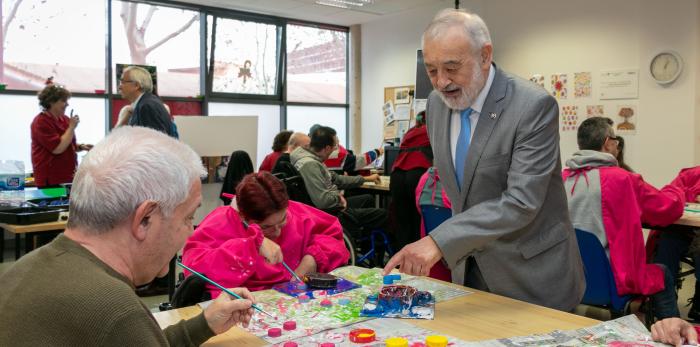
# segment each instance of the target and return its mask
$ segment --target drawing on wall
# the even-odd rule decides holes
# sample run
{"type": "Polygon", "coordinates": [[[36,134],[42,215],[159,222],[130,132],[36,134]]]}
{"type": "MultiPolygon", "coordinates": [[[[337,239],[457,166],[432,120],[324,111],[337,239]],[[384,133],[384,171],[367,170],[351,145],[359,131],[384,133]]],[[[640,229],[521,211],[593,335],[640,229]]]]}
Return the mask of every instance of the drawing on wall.
{"type": "Polygon", "coordinates": [[[551,77],[551,86],[552,94],[555,98],[560,99],[566,99],[568,94],[567,89],[567,74],[552,74],[551,77]]]}
{"type": "Polygon", "coordinates": [[[528,79],[532,82],[538,85],[543,88],[545,88],[544,83],[544,76],[540,74],[534,74],[528,79]]]}
{"type": "Polygon", "coordinates": [[[590,97],[592,93],[592,81],[591,72],[580,72],[578,73],[574,73],[574,77],[575,97],[577,98],[590,97]]]}
{"type": "Polygon", "coordinates": [[[604,106],[602,105],[587,105],[586,108],[586,118],[597,117],[603,117],[604,115],[604,106]]]}
{"type": "Polygon", "coordinates": [[[395,97],[394,99],[396,104],[410,104],[410,88],[406,87],[407,88],[396,88],[395,91],[395,97]]]}
{"type": "Polygon", "coordinates": [[[616,127],[617,133],[622,134],[629,134],[631,135],[636,134],[637,124],[637,113],[635,105],[619,105],[617,109],[617,123],[616,127]]]}
{"type": "Polygon", "coordinates": [[[568,131],[576,131],[578,123],[578,106],[574,105],[568,105],[564,106],[561,106],[560,114],[561,120],[560,118],[561,131],[565,132],[568,131]]]}

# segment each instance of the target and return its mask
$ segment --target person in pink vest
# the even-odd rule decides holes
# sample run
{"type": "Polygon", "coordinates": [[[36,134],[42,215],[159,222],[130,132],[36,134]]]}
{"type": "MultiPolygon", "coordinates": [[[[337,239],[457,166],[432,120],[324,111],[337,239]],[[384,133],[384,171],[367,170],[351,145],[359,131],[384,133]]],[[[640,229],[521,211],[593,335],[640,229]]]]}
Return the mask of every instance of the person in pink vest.
{"type": "Polygon", "coordinates": [[[662,264],[647,264],[641,223],[662,226],[672,223],[682,215],[685,199],[683,191],[675,186],[669,185],[659,190],[644,181],[641,175],[629,172],[619,167],[616,158],[618,147],[611,120],[603,117],[592,117],[584,121],[579,127],[577,137],[579,149],[566,163],[563,177],[568,197],[568,205],[572,222],[575,228],[594,233],[606,249],[619,295],[640,294],[651,296],[654,314],[657,318],[680,317],[672,274],[662,264]]]}
{"type": "MultiPolygon", "coordinates": [[[[183,252],[183,263],[225,287],[247,287],[250,291],[268,289],[276,284],[290,280],[293,276],[283,267],[282,260],[300,276],[310,272],[326,273],[347,263],[350,255],[344,244],[342,229],[337,218],[307,205],[289,200],[283,183],[267,171],[246,175],[237,188],[235,197],[229,206],[218,207],[203,220],[186,243],[183,252]]],[[[217,288],[208,285],[208,289],[214,298],[220,292],[217,288]]]]}
{"type": "MultiPolygon", "coordinates": [[[[647,243],[647,249],[653,253],[654,262],[663,264],[669,269],[672,274],[678,274],[680,267],[680,262],[683,257],[688,256],[692,258],[695,263],[695,291],[693,297],[689,299],[689,304],[693,304],[687,314],[689,318],[697,321],[700,320],[700,239],[697,235],[697,230],[692,228],[678,227],[661,230],[653,230],[650,234],[647,243]]],[[[700,166],[682,169],[678,175],[670,184],[684,191],[687,202],[699,202],[700,194],[700,166]]]]}

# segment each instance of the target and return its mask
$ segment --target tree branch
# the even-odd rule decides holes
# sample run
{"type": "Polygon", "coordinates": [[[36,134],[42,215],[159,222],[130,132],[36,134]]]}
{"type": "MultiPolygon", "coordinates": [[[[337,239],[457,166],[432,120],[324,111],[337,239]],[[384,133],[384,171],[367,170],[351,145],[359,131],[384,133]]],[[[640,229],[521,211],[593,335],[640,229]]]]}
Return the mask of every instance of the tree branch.
{"type": "Polygon", "coordinates": [[[141,31],[145,32],[154,14],[157,9],[156,6],[151,5],[149,8],[148,12],[146,15],[146,17],[143,22],[140,29],[141,31]]]}
{"type": "Polygon", "coordinates": [[[19,5],[21,4],[22,0],[16,0],[16,2],[14,3],[12,8],[7,16],[7,19],[3,26],[3,32],[6,36],[6,34],[11,23],[15,17],[18,10],[19,5]]]}
{"type": "Polygon", "coordinates": [[[147,55],[152,51],[169,40],[177,36],[189,28],[195,20],[197,20],[198,16],[196,13],[192,18],[179,29],[168,35],[145,50],[145,55],[147,55]]]}

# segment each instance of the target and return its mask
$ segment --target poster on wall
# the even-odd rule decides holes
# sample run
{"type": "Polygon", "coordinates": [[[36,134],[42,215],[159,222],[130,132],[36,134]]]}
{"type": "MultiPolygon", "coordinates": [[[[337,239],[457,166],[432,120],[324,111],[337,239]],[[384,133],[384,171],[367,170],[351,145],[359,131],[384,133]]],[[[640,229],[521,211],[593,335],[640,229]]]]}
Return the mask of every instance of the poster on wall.
{"type": "Polygon", "coordinates": [[[383,105],[382,110],[383,108],[383,113],[386,125],[391,124],[394,120],[394,109],[392,101],[388,101],[383,105]]]}
{"type": "Polygon", "coordinates": [[[534,74],[528,79],[532,82],[538,85],[543,88],[545,88],[544,81],[544,76],[541,74],[534,74]]]}
{"type": "Polygon", "coordinates": [[[591,72],[579,72],[574,74],[574,94],[575,98],[584,98],[591,97],[592,83],[591,72]]]}
{"type": "Polygon", "coordinates": [[[575,131],[577,130],[578,122],[578,106],[574,105],[568,105],[564,106],[561,106],[560,115],[560,123],[562,132],[575,131]]]}
{"type": "Polygon", "coordinates": [[[597,117],[603,117],[604,115],[604,106],[602,105],[587,105],[586,108],[586,118],[597,117]]]}
{"type": "Polygon", "coordinates": [[[600,93],[599,98],[604,100],[617,99],[638,99],[638,90],[639,78],[637,69],[624,69],[620,70],[602,71],[600,75],[600,93]]]}
{"type": "Polygon", "coordinates": [[[395,111],[394,114],[394,119],[397,120],[402,120],[409,121],[410,119],[410,114],[411,108],[409,104],[404,104],[400,105],[396,105],[395,111]]]}
{"type": "Polygon", "coordinates": [[[395,95],[394,99],[396,104],[410,104],[410,88],[406,87],[404,88],[396,88],[395,91],[395,95]]]}
{"type": "Polygon", "coordinates": [[[566,99],[568,94],[567,87],[567,74],[551,74],[551,91],[553,96],[558,99],[566,99]]]}
{"type": "Polygon", "coordinates": [[[637,110],[636,105],[618,105],[616,115],[617,118],[615,128],[617,134],[625,134],[632,135],[636,134],[638,116],[637,115],[637,110]]]}

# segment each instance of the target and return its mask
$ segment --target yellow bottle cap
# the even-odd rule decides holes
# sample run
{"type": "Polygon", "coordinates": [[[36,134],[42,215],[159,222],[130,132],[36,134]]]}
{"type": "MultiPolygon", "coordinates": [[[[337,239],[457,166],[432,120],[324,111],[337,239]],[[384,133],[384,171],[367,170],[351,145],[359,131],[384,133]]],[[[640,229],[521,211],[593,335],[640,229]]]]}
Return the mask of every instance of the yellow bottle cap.
{"type": "Polygon", "coordinates": [[[408,340],[404,338],[397,337],[393,337],[385,340],[385,346],[388,347],[408,347],[408,340]]]}
{"type": "Polygon", "coordinates": [[[432,336],[427,336],[426,341],[426,345],[429,347],[446,347],[448,343],[448,341],[446,337],[438,335],[430,335],[432,336]]]}

